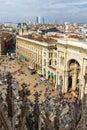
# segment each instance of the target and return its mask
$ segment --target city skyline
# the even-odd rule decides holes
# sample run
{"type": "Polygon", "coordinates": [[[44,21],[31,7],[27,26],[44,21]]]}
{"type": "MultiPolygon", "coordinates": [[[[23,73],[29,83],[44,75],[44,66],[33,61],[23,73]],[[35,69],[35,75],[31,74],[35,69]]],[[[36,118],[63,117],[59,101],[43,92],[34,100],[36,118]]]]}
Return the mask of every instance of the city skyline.
{"type": "Polygon", "coordinates": [[[70,22],[70,23],[74,22],[83,23],[87,23],[87,19],[86,15],[87,9],[87,2],[86,0],[80,1],[82,0],[72,0],[74,1],[69,0],[65,1],[67,0],[28,0],[24,1],[18,0],[1,0],[0,5],[1,5],[0,10],[0,23],[5,22],[26,22],[30,21],[34,22],[36,21],[36,17],[39,16],[43,17],[46,23],[51,23],[55,22],[59,23],[70,22]]]}

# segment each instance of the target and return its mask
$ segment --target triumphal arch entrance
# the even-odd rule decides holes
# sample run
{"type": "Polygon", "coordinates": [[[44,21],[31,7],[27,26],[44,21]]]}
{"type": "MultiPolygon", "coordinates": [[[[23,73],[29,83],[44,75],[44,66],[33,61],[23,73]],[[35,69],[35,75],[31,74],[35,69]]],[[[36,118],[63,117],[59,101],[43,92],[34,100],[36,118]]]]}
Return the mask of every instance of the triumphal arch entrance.
{"type": "Polygon", "coordinates": [[[68,64],[68,70],[69,68],[68,73],[68,89],[67,90],[69,91],[71,89],[75,91],[79,91],[79,87],[80,79],[79,80],[80,72],[80,64],[75,60],[73,59],[69,61],[68,64]]]}

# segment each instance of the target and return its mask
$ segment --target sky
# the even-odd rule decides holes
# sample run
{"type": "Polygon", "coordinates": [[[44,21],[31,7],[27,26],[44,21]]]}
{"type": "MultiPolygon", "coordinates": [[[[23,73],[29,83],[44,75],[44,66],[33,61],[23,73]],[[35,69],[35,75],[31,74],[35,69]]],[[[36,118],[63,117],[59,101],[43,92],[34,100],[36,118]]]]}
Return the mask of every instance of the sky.
{"type": "Polygon", "coordinates": [[[37,16],[41,16],[45,21],[45,23],[51,23],[55,22],[60,23],[68,22],[72,23],[76,22],[81,23],[87,23],[87,0],[0,0],[0,23],[5,22],[26,22],[30,21],[32,22],[36,22],[36,18],[37,16]]]}

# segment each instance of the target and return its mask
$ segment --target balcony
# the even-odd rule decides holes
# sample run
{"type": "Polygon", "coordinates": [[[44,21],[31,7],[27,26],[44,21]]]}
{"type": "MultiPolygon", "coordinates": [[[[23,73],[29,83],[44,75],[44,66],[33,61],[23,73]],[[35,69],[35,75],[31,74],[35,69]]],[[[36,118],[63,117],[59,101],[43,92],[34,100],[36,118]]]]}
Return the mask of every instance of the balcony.
{"type": "Polygon", "coordinates": [[[53,70],[57,70],[56,69],[54,66],[50,65],[48,67],[53,70]]]}

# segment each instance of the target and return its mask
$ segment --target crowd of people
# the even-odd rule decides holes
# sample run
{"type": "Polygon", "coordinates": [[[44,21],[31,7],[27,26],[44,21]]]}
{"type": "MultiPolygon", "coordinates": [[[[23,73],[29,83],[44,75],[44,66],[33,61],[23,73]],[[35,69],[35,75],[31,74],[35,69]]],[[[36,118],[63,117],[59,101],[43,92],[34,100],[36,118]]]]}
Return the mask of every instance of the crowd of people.
{"type": "Polygon", "coordinates": [[[6,116],[12,118],[15,114],[15,130],[21,130],[22,127],[25,126],[23,130],[70,130],[76,130],[78,124],[81,119],[82,113],[82,108],[81,101],[77,98],[74,99],[76,100],[67,100],[66,96],[65,95],[67,94],[62,94],[62,92],[60,90],[59,92],[53,88],[54,87],[47,82],[41,84],[40,82],[39,84],[39,78],[37,74],[33,75],[30,75],[29,71],[26,64],[21,61],[20,61],[17,59],[13,60],[9,60],[9,59],[5,57],[6,58],[1,59],[0,65],[1,63],[0,70],[1,70],[0,75],[0,100],[3,106],[3,108],[6,112],[6,116]],[[13,109],[10,109],[14,107],[14,111],[13,109]],[[12,114],[11,112],[12,110],[12,114]]]}

